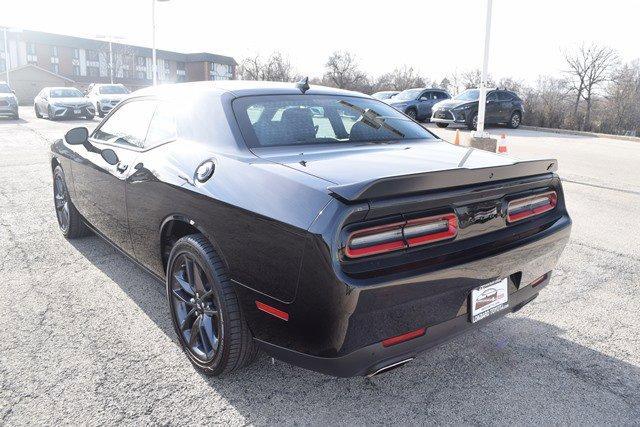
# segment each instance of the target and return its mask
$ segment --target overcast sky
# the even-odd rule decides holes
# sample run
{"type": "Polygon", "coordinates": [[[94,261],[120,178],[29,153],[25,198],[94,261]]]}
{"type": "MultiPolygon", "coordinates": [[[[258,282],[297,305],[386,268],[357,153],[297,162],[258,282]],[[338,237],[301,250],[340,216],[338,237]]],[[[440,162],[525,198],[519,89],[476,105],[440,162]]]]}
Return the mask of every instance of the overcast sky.
{"type": "MultiPolygon", "coordinates": [[[[320,76],[329,53],[346,48],[356,53],[362,69],[376,76],[404,64],[412,66],[426,77],[439,80],[450,70],[462,71],[480,67],[483,43],[485,0],[350,1],[346,0],[298,1],[281,0],[259,1],[172,0],[157,4],[157,47],[187,52],[205,51],[233,56],[238,60],[255,53],[267,54],[277,49],[288,55],[297,72],[304,75],[320,76]]],[[[489,70],[495,78],[510,76],[532,82],[539,74],[558,74],[564,69],[561,51],[583,41],[596,41],[617,49],[625,61],[640,57],[640,1],[636,0],[494,0],[489,70]]],[[[2,0],[0,25],[82,36],[108,33],[132,43],[151,46],[151,0],[64,1],[2,0]]]]}

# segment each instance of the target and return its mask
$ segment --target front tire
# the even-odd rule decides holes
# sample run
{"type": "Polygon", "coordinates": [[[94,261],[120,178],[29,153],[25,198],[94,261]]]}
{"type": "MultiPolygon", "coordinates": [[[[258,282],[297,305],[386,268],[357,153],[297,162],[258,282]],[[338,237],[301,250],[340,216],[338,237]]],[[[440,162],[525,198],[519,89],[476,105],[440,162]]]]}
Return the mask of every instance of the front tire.
{"type": "Polygon", "coordinates": [[[512,114],[508,123],[508,127],[512,129],[515,129],[519,127],[521,123],[521,113],[517,112],[512,113],[512,114]]]}
{"type": "Polygon", "coordinates": [[[85,119],[89,120],[93,120],[95,116],[96,115],[91,114],[87,114],[85,117],[85,119]]]}
{"type": "Polygon", "coordinates": [[[467,122],[467,128],[471,130],[477,130],[478,118],[477,112],[471,119],[471,120],[467,122]]]}
{"type": "Polygon", "coordinates": [[[41,119],[42,117],[43,119],[42,113],[41,115],[37,107],[38,106],[34,106],[35,115],[36,117],[41,119]]]}
{"type": "Polygon", "coordinates": [[[208,240],[202,234],[192,234],[179,239],[172,248],[167,266],[166,290],[172,321],[182,349],[194,366],[205,374],[217,376],[242,368],[253,361],[257,351],[237,297],[222,261],[208,240]]]}
{"type": "Polygon", "coordinates": [[[102,112],[101,107],[99,102],[97,102],[96,105],[96,110],[99,117],[102,118],[106,115],[102,112]]]}
{"type": "Polygon", "coordinates": [[[63,234],[68,239],[73,239],[85,236],[90,233],[88,227],[85,225],[81,216],[71,201],[69,194],[63,169],[59,164],[54,168],[53,175],[54,204],[59,227],[63,234]]]}
{"type": "Polygon", "coordinates": [[[445,128],[448,127],[449,123],[436,123],[437,127],[441,128],[445,128]]]}

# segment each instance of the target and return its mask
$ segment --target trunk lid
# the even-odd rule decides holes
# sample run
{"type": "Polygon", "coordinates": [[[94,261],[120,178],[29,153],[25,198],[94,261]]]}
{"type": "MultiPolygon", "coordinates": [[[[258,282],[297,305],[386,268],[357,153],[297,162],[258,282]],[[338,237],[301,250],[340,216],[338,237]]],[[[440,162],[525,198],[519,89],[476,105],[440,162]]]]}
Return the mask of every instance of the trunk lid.
{"type": "Polygon", "coordinates": [[[327,146],[281,147],[254,149],[255,155],[325,180],[329,191],[343,199],[351,201],[393,196],[438,189],[547,173],[555,170],[556,160],[519,162],[512,158],[480,150],[457,146],[438,140],[425,140],[400,143],[351,145],[332,144],[327,146]]]}

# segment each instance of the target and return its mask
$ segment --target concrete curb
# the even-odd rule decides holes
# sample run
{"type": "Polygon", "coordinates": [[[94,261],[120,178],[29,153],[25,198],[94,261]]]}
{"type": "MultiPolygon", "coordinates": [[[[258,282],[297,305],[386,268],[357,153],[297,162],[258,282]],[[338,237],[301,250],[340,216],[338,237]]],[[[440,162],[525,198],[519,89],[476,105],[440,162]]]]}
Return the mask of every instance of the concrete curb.
{"type": "Polygon", "coordinates": [[[565,134],[578,135],[589,136],[599,138],[607,138],[611,139],[624,140],[636,142],[640,142],[640,137],[627,136],[623,135],[604,134],[600,133],[590,132],[562,129],[548,128],[532,126],[521,125],[520,127],[521,129],[538,131],[544,132],[565,134]]]}

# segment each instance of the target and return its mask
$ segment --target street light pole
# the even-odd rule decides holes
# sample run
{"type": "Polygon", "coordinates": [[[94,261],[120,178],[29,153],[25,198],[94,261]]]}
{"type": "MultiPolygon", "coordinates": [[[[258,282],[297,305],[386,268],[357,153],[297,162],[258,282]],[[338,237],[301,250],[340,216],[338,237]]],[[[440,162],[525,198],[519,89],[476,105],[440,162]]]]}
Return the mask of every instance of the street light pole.
{"type": "Polygon", "coordinates": [[[479,92],[479,104],[476,136],[480,137],[484,137],[484,128],[486,104],[486,85],[488,69],[489,50],[490,42],[491,17],[492,13],[492,0],[487,0],[486,21],[485,34],[484,53],[483,62],[479,92]]]}
{"type": "Polygon", "coordinates": [[[156,57],[155,36],[156,32],[155,25],[155,6],[156,0],[151,0],[152,4],[152,80],[154,87],[157,83],[157,70],[156,57]]]}
{"type": "Polygon", "coordinates": [[[156,1],[159,2],[165,2],[170,0],[151,0],[152,4],[152,64],[152,71],[153,75],[152,79],[154,87],[157,83],[157,70],[156,49],[155,45],[156,31],[156,26],[155,5],[156,1]]]}
{"type": "Polygon", "coordinates": [[[7,29],[5,26],[3,29],[4,42],[5,62],[5,66],[6,82],[8,86],[10,84],[9,80],[10,58],[10,54],[8,48],[7,29]]]}

